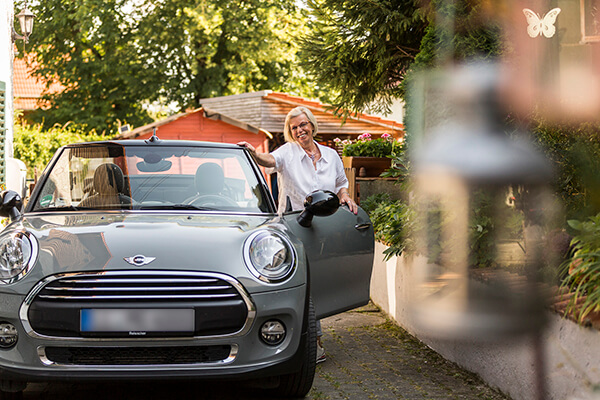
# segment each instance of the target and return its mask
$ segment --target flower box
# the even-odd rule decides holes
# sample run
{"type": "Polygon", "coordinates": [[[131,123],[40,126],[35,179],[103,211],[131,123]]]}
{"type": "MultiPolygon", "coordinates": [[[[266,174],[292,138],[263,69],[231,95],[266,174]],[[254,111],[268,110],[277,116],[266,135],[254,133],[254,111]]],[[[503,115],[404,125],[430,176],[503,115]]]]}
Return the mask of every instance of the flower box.
{"type": "Polygon", "coordinates": [[[342,157],[344,168],[356,168],[357,172],[357,176],[364,177],[379,177],[380,174],[391,167],[391,159],[386,157],[368,157],[346,156],[342,157]]]}

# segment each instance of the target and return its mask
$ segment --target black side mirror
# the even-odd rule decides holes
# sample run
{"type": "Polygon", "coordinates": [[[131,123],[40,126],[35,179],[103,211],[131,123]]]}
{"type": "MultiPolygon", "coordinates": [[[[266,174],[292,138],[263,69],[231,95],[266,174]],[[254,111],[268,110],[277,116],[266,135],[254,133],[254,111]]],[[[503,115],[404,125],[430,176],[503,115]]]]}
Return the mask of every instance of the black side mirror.
{"type": "Polygon", "coordinates": [[[0,216],[3,217],[9,217],[12,221],[20,217],[23,204],[21,196],[17,192],[10,190],[6,190],[1,193],[0,216]]]}
{"type": "Polygon", "coordinates": [[[311,227],[313,216],[328,216],[334,214],[338,209],[340,204],[338,196],[334,193],[330,191],[317,190],[307,195],[304,204],[305,209],[297,218],[297,222],[304,227],[311,227]]]}

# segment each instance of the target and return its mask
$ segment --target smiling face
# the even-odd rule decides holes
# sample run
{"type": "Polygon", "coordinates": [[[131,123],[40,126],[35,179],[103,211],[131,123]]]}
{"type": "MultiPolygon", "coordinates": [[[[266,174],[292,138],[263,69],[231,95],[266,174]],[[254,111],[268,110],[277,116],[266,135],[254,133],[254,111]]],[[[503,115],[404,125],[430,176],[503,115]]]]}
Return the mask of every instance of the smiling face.
{"type": "Polygon", "coordinates": [[[290,118],[289,123],[290,130],[293,138],[304,148],[308,148],[313,141],[313,127],[308,117],[304,113],[297,116],[290,118]]]}

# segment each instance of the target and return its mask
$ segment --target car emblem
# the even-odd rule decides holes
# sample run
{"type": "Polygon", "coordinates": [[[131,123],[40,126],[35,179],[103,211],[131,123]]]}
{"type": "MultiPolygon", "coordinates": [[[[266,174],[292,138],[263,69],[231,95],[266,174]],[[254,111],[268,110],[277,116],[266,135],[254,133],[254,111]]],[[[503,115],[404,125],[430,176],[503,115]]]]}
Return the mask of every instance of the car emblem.
{"type": "Polygon", "coordinates": [[[130,264],[136,266],[141,266],[146,265],[150,263],[155,260],[155,257],[147,257],[143,255],[136,255],[132,257],[125,257],[124,260],[130,264]]]}

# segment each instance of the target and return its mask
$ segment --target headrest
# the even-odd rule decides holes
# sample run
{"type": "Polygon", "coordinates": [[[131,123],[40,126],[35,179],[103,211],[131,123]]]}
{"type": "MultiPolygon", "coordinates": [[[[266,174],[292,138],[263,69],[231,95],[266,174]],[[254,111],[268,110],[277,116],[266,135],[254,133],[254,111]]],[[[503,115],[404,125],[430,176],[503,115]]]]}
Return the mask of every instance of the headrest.
{"type": "Polygon", "coordinates": [[[115,194],[122,193],[124,188],[124,176],[120,167],[112,163],[105,163],[98,166],[94,173],[93,184],[94,189],[97,193],[104,194],[115,194]]]}
{"type": "Polygon", "coordinates": [[[219,193],[223,190],[224,180],[224,173],[222,168],[216,163],[209,162],[200,165],[197,170],[195,176],[195,183],[196,189],[199,194],[215,194],[219,193]]]}

